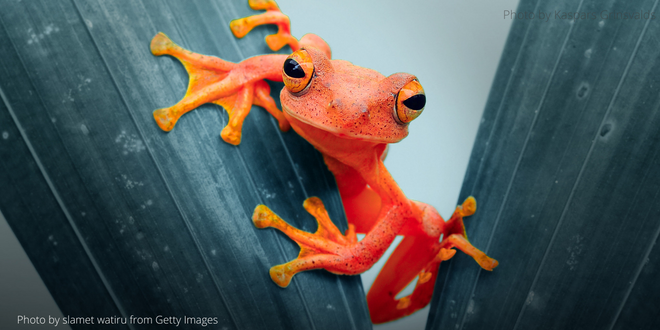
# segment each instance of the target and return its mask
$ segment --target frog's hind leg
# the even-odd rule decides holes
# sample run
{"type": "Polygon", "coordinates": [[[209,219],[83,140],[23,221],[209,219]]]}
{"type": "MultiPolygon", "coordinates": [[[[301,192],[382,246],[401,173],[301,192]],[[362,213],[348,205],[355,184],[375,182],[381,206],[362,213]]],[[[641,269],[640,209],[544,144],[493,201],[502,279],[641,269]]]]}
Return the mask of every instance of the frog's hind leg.
{"type": "Polygon", "coordinates": [[[444,230],[444,237],[441,243],[440,242],[442,248],[448,248],[455,247],[471,257],[485,270],[491,271],[498,266],[498,261],[487,256],[486,254],[475,247],[468,241],[463,219],[466,216],[470,216],[474,214],[476,210],[476,200],[471,196],[466,199],[462,205],[458,206],[450,219],[446,223],[444,230]]]}
{"type": "Polygon", "coordinates": [[[377,324],[391,321],[411,314],[427,305],[432,297],[440,263],[453,257],[456,252],[455,247],[473,257],[481,267],[487,270],[491,270],[497,266],[497,261],[489,257],[484,253],[473,246],[466,239],[462,217],[472,215],[476,208],[476,202],[470,197],[460,206],[456,210],[450,219],[445,223],[435,209],[422,203],[417,203],[423,210],[424,220],[429,228],[434,223],[442,225],[443,240],[438,243],[438,236],[419,233],[408,233],[390,257],[374,282],[367,295],[367,299],[372,321],[377,324]],[[415,277],[419,277],[412,294],[399,299],[395,298],[415,277]]]}
{"type": "Polygon", "coordinates": [[[164,33],[158,33],[151,42],[151,51],[155,56],[170,55],[180,60],[189,75],[189,83],[185,96],[176,104],[170,107],[154,110],[154,118],[161,129],[168,131],[172,130],[181,116],[205,103],[214,103],[220,105],[227,110],[229,117],[228,125],[222,130],[221,137],[228,143],[238,145],[241,139],[242,124],[253,104],[263,107],[278,120],[280,128],[285,132],[290,126],[270,95],[270,87],[258,74],[266,75],[264,70],[259,71],[253,68],[261,66],[266,67],[272,67],[277,71],[281,66],[277,61],[284,62],[276,55],[269,55],[251,58],[238,64],[226,61],[216,57],[197,54],[184,49],[174,43],[164,33]]]}
{"type": "Polygon", "coordinates": [[[272,227],[281,231],[298,243],[301,249],[297,258],[284,264],[273,266],[270,270],[270,275],[273,281],[281,287],[287,287],[295,274],[307,270],[323,268],[332,271],[331,265],[339,258],[337,254],[343,246],[356,243],[357,239],[354,227],[350,225],[344,236],[332,222],[320,198],[312,197],[304,201],[303,206],[317,220],[318,228],[315,233],[308,233],[293,227],[286,222],[264,205],[259,205],[254,209],[253,220],[256,227],[261,228],[272,227]]]}
{"type": "Polygon", "coordinates": [[[392,321],[411,314],[427,305],[431,300],[440,262],[449,259],[455,254],[456,250],[444,248],[429,248],[434,242],[412,236],[406,236],[397,247],[395,251],[390,257],[378,275],[367,295],[367,300],[372,322],[378,324],[392,321]],[[415,277],[419,277],[412,294],[399,299],[395,298],[415,277]]]}

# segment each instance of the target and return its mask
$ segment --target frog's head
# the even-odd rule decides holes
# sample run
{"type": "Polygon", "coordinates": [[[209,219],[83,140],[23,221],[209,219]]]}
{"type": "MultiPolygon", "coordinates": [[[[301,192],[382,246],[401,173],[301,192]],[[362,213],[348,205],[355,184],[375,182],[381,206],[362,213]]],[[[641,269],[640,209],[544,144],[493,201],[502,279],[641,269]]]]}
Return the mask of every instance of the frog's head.
{"type": "Polygon", "coordinates": [[[343,60],[329,60],[324,53],[314,48],[303,48],[293,53],[285,60],[282,71],[282,75],[285,85],[281,93],[282,108],[286,114],[304,123],[344,138],[349,138],[381,143],[390,143],[397,142],[407,136],[409,123],[422,113],[426,100],[423,89],[415,76],[404,73],[397,73],[386,77],[373,70],[360,67],[343,60]]]}

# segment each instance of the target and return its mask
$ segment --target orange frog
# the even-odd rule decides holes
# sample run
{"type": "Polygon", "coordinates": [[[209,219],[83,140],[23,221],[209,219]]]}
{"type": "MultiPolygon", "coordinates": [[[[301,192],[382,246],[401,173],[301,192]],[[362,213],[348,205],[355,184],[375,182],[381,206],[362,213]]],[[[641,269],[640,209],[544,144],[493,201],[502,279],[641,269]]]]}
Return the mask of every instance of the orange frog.
{"type": "Polygon", "coordinates": [[[303,207],[318,220],[318,230],[314,233],[304,232],[291,226],[264,205],[257,206],[251,219],[258,228],[275,227],[302,247],[296,260],[270,268],[270,276],[277,285],[286,287],[297,272],[322,268],[336,274],[353,275],[363,273],[374,265],[398,235],[405,236],[379,274],[366,297],[373,323],[383,323],[408,315],[426,306],[431,299],[440,262],[451,258],[455,253],[454,246],[473,257],[482,268],[492,271],[499,263],[470,244],[466,236],[462,217],[472,215],[476,209],[475,198],[469,197],[446,222],[431,205],[407,199],[383,164],[388,144],[398,142],[407,136],[409,123],[422,113],[426,100],[422,86],[415,76],[403,72],[386,77],[375,71],[357,66],[342,60],[332,60],[329,46],[318,36],[308,33],[299,41],[290,35],[289,20],[272,0],[249,0],[250,7],[264,13],[232,21],[230,26],[235,36],[241,38],[257,25],[276,24],[279,29],[277,33],[266,37],[266,42],[274,52],[288,44],[294,52],[290,55],[275,54],[258,56],[234,63],[184,50],[161,33],[152,38],[151,49],[154,55],[172,55],[182,62],[190,76],[187,93],[181,101],[172,107],[154,111],[155,122],[165,131],[171,130],[180,116],[204,103],[215,103],[225,107],[230,119],[220,135],[224,141],[236,145],[240,144],[242,124],[253,104],[263,107],[277,119],[281,130],[292,128],[321,152],[328,167],[335,176],[350,227],[344,234],[332,223],[320,199],[312,197],[304,201],[303,207]],[[279,110],[270,95],[270,87],[263,79],[285,82],[280,95],[283,112],[279,110]],[[418,280],[413,293],[400,299],[395,297],[418,275],[418,280]],[[365,233],[365,237],[359,243],[355,233],[365,233]]]}

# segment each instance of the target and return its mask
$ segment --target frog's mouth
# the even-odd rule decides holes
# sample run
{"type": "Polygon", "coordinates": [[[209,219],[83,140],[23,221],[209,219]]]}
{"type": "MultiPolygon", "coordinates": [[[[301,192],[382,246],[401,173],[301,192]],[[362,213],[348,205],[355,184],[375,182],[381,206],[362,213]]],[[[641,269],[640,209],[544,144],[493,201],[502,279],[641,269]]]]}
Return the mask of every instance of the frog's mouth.
{"type": "Polygon", "coordinates": [[[351,138],[347,134],[343,134],[339,128],[327,125],[324,125],[317,122],[311,120],[289,109],[286,105],[282,104],[282,108],[283,112],[296,120],[313,127],[329,132],[342,137],[351,138]]]}
{"type": "MultiPolygon", "coordinates": [[[[372,135],[362,134],[345,129],[340,128],[335,125],[330,125],[315,121],[289,109],[286,105],[282,104],[282,109],[285,115],[291,117],[297,121],[310,126],[334,135],[341,138],[376,143],[395,143],[400,141],[408,135],[407,129],[402,130],[400,135],[393,134],[386,137],[376,137],[372,135]]],[[[291,124],[295,129],[295,122],[291,124]]]]}

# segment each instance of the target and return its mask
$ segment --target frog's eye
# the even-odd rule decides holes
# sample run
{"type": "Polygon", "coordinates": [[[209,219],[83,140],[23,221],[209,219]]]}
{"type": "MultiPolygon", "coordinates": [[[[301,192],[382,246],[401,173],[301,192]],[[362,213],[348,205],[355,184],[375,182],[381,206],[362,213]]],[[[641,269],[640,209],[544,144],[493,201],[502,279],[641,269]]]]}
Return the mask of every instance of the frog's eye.
{"type": "Polygon", "coordinates": [[[314,68],[311,57],[306,50],[302,49],[295,52],[286,59],[283,66],[283,80],[286,87],[291,93],[297,93],[302,91],[308,86],[314,72],[314,68]]]}
{"type": "Polygon", "coordinates": [[[420,83],[415,79],[405,85],[398,93],[395,110],[395,118],[399,123],[406,124],[412,121],[422,113],[426,102],[424,91],[420,83]]]}

